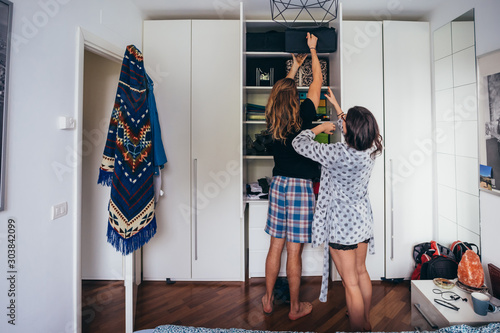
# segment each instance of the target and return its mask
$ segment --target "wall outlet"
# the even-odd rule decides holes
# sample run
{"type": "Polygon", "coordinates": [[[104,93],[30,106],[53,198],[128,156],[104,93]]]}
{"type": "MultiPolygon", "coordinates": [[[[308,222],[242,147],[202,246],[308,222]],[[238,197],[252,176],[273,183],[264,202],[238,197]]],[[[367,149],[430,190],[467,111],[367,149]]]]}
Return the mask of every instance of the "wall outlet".
{"type": "Polygon", "coordinates": [[[67,202],[63,202],[55,205],[51,207],[51,219],[54,220],[63,216],[67,215],[68,207],[67,202]]]}

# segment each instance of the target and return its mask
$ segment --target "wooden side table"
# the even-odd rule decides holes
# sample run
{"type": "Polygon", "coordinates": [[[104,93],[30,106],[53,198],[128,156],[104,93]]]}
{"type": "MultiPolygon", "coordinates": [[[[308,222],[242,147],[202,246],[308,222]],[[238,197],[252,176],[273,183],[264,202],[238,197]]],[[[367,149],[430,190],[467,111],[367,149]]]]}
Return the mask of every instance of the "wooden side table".
{"type": "Polygon", "coordinates": [[[451,289],[441,289],[436,286],[432,280],[411,280],[411,325],[420,330],[434,330],[439,328],[462,324],[473,326],[481,326],[493,322],[500,322],[500,312],[494,313],[489,313],[485,316],[478,315],[474,312],[470,293],[465,292],[455,286],[451,289]],[[435,288],[445,291],[453,291],[461,297],[467,299],[467,302],[461,300],[451,301],[449,302],[460,308],[458,311],[445,307],[434,302],[434,299],[442,299],[440,295],[433,292],[435,288]]]}

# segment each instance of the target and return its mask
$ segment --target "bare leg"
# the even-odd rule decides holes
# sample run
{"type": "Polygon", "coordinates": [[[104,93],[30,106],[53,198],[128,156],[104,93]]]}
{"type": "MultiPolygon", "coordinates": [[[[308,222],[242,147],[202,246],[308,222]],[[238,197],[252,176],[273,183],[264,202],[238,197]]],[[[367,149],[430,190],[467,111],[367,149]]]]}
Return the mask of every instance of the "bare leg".
{"type": "Polygon", "coordinates": [[[356,258],[356,254],[355,250],[337,250],[330,248],[330,252],[331,254],[337,269],[342,278],[345,288],[347,308],[348,308],[350,325],[352,331],[361,331],[365,325],[364,304],[363,298],[359,284],[359,280],[357,272],[356,258]]]}
{"type": "MultiPolygon", "coordinates": [[[[372,283],[365,264],[368,244],[366,243],[358,243],[358,249],[356,249],[356,259],[358,276],[359,280],[359,284],[364,304],[364,309],[365,323],[363,327],[364,331],[371,331],[370,316],[372,293],[372,283]]],[[[346,311],[346,315],[348,316],[348,311],[346,311]]],[[[342,282],[345,288],[343,280],[342,282]]]]}
{"type": "Polygon", "coordinates": [[[300,302],[299,298],[302,267],[302,259],[301,257],[304,244],[298,243],[287,242],[287,278],[289,283],[290,297],[290,306],[289,319],[295,320],[307,315],[312,311],[312,304],[308,302],[300,302]]]}
{"type": "Polygon", "coordinates": [[[370,277],[365,264],[367,252],[368,244],[366,243],[359,243],[357,249],[355,250],[356,254],[356,259],[358,278],[359,285],[363,299],[364,307],[364,317],[365,323],[363,327],[364,331],[371,331],[372,329],[370,322],[370,314],[372,294],[372,285],[370,277]]]}
{"type": "Polygon", "coordinates": [[[285,243],[285,239],[276,238],[271,236],[270,245],[268,253],[266,260],[265,276],[266,284],[266,294],[262,297],[262,301],[263,309],[264,313],[268,314],[272,313],[273,309],[273,292],[275,283],[280,270],[281,260],[281,256],[285,243]]]}

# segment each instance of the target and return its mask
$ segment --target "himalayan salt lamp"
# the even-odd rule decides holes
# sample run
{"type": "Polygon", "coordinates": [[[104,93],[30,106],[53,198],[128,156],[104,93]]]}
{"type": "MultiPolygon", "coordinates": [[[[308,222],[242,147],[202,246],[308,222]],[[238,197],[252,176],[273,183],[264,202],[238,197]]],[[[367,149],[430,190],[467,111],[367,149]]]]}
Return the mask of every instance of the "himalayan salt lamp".
{"type": "Polygon", "coordinates": [[[478,255],[472,250],[467,250],[462,257],[458,266],[458,272],[457,270],[458,279],[460,282],[468,286],[478,288],[482,287],[484,282],[484,273],[483,268],[478,255]]]}

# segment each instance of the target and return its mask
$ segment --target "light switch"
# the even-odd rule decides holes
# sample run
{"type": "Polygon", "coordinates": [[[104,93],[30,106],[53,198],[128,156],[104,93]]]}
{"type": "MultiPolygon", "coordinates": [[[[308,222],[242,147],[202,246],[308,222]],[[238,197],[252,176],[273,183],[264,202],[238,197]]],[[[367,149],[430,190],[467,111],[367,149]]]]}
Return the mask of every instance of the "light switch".
{"type": "Polygon", "coordinates": [[[74,118],[73,117],[61,116],[58,119],[58,128],[61,129],[74,129],[76,126],[76,122],[74,118]]]}
{"type": "Polygon", "coordinates": [[[51,213],[51,219],[54,220],[61,217],[65,215],[67,215],[68,207],[67,202],[62,202],[64,203],[55,204],[57,205],[52,206],[51,213]]]}

